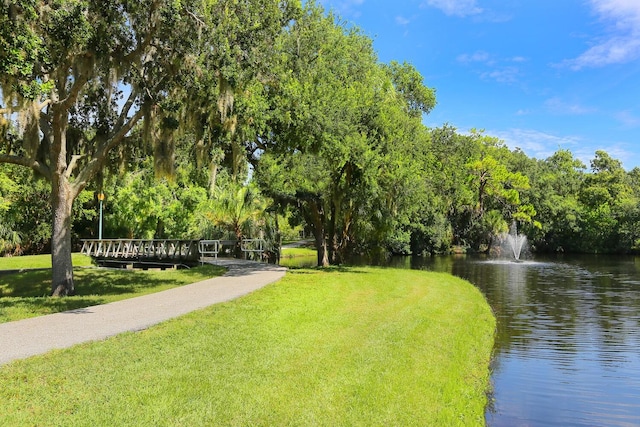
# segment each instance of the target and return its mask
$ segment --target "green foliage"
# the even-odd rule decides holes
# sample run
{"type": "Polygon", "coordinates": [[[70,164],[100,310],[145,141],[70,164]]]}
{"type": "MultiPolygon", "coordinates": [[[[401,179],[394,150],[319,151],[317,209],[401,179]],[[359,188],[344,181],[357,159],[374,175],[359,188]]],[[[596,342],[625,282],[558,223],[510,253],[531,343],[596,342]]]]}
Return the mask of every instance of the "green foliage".
{"type": "Polygon", "coordinates": [[[420,116],[424,113],[429,113],[436,105],[435,91],[424,86],[422,75],[412,65],[405,62],[401,64],[395,61],[391,61],[387,68],[398,93],[404,97],[406,102],[406,110],[409,115],[416,116],[420,116]]]}
{"type": "MultiPolygon", "coordinates": [[[[523,199],[531,187],[527,176],[516,169],[516,157],[521,153],[509,151],[500,139],[485,135],[480,131],[472,130],[469,135],[459,135],[454,127],[445,126],[431,131],[432,156],[426,166],[428,173],[427,185],[435,195],[438,202],[435,213],[429,216],[440,223],[440,230],[450,229],[448,237],[440,231],[440,247],[447,247],[452,244],[481,249],[490,249],[492,243],[498,235],[504,232],[513,220],[525,224],[535,224],[534,218],[536,214],[534,206],[523,199]]],[[[439,235],[431,232],[435,236],[439,235]]]]}
{"type": "Polygon", "coordinates": [[[209,237],[222,235],[224,230],[237,237],[260,232],[277,243],[283,232],[293,235],[304,229],[313,233],[320,264],[341,263],[356,254],[447,252],[454,246],[488,249],[497,235],[515,220],[537,250],[628,251],[640,247],[640,171],[625,172],[620,163],[603,151],[596,152],[589,171],[565,149],[544,160],[529,159],[520,149],[509,150],[503,141],[473,129],[465,135],[448,125],[428,130],[421,119],[436,106],[435,93],[411,63],[379,63],[371,39],[313,1],[277,0],[138,1],[28,0],[3,2],[0,11],[0,162],[30,167],[40,179],[10,169],[0,170],[0,252],[43,251],[57,231],[57,241],[96,235],[97,191],[105,191],[105,237],[209,237]],[[70,234],[49,226],[54,207],[65,207],[70,199],[75,200],[72,212],[57,212],[56,216],[73,215],[70,234]],[[253,191],[242,184],[253,180],[266,198],[244,212],[235,211],[253,191]],[[58,139],[67,145],[53,150],[58,139]],[[62,185],[47,187],[45,181],[62,185]]]}
{"type": "Polygon", "coordinates": [[[221,164],[229,168],[234,178],[240,183],[247,175],[245,152],[254,150],[254,141],[264,130],[272,106],[265,102],[263,86],[271,84],[277,77],[277,55],[273,54],[278,37],[287,25],[300,14],[300,0],[262,0],[249,2],[238,0],[205,0],[197,54],[192,59],[192,66],[183,77],[180,95],[183,100],[181,114],[196,138],[196,161],[210,168],[212,180],[221,164]]]}
{"type": "Polygon", "coordinates": [[[0,6],[0,77],[3,86],[9,84],[3,94],[6,103],[11,100],[11,94],[16,92],[21,96],[28,99],[34,99],[51,87],[44,82],[28,81],[33,74],[36,63],[48,63],[47,52],[36,32],[34,26],[37,19],[37,11],[38,5],[36,0],[19,1],[4,1],[0,6]]]}
{"type": "Polygon", "coordinates": [[[560,150],[550,157],[540,162],[529,172],[532,177],[529,199],[536,205],[538,228],[530,228],[525,231],[537,250],[598,253],[625,252],[637,250],[637,211],[640,200],[635,183],[633,171],[629,173],[625,172],[620,162],[611,158],[605,151],[597,151],[591,165],[591,173],[586,172],[584,164],[578,160],[567,150],[560,150]]]}
{"type": "Polygon", "coordinates": [[[611,158],[605,151],[597,151],[591,163],[592,174],[585,176],[578,196],[581,203],[585,208],[583,215],[580,219],[582,244],[581,250],[588,252],[614,252],[631,248],[620,246],[621,240],[627,240],[627,246],[632,239],[624,238],[620,235],[621,220],[625,220],[631,207],[637,206],[640,200],[634,196],[633,191],[629,184],[627,175],[619,161],[611,158]]]}
{"type": "Polygon", "coordinates": [[[535,165],[535,174],[530,174],[533,178],[530,198],[537,208],[537,218],[541,225],[539,229],[528,228],[525,232],[534,243],[539,250],[553,251],[578,250],[577,239],[580,232],[579,219],[583,217],[583,209],[578,200],[578,192],[581,186],[585,166],[567,150],[559,150],[551,156],[535,165]]]}
{"type": "Polygon", "coordinates": [[[473,130],[470,135],[461,135],[453,128],[446,126],[431,130],[430,155],[425,157],[425,184],[420,190],[430,195],[431,205],[422,212],[421,219],[413,222],[412,251],[416,253],[431,249],[431,237],[442,236],[450,243],[484,250],[490,247],[493,238],[515,219],[521,231],[528,235],[534,249],[544,251],[621,252],[635,250],[639,241],[637,232],[639,199],[638,171],[625,172],[620,163],[601,150],[595,154],[591,173],[585,172],[585,166],[567,150],[560,150],[546,160],[529,159],[520,149],[511,151],[499,140],[473,130]],[[448,237],[444,230],[451,230],[448,237]]]}
{"type": "Polygon", "coordinates": [[[156,179],[150,159],[148,159],[135,170],[123,175],[114,176],[108,180],[104,189],[106,196],[104,207],[105,237],[147,238],[191,238],[190,228],[197,212],[198,206],[208,198],[206,189],[192,181],[189,171],[189,165],[184,164],[178,169],[174,181],[164,178],[156,179]]]}
{"type": "Polygon", "coordinates": [[[7,254],[15,254],[19,249],[22,242],[22,238],[18,232],[14,230],[9,226],[3,223],[0,223],[0,256],[3,256],[7,254]]]}
{"type": "Polygon", "coordinates": [[[385,66],[378,63],[369,38],[364,36],[356,29],[343,27],[332,14],[324,15],[322,10],[311,2],[305,5],[304,13],[280,39],[281,63],[280,82],[268,87],[266,97],[273,105],[273,113],[267,123],[270,131],[260,138],[261,153],[255,160],[255,178],[261,188],[281,206],[287,205],[296,207],[313,233],[318,248],[318,264],[340,263],[351,254],[391,247],[404,251],[408,250],[410,235],[409,229],[419,198],[420,165],[407,154],[425,155],[421,147],[426,143],[426,133],[420,121],[421,112],[428,112],[435,103],[432,90],[422,86],[422,78],[409,64],[385,66]]]}
{"type": "Polygon", "coordinates": [[[201,5],[198,1],[61,0],[2,2],[0,17],[0,97],[5,105],[0,107],[0,163],[10,163],[30,168],[50,183],[48,200],[51,206],[51,234],[53,262],[52,295],[63,295],[74,292],[71,257],[73,202],[101,171],[115,148],[131,143],[129,132],[141,121],[145,123],[143,135],[152,143],[158,156],[156,164],[161,172],[172,171],[173,135],[172,121],[176,112],[167,98],[176,92],[182,72],[189,65],[187,60],[193,53],[201,5]]]}
{"type": "Polygon", "coordinates": [[[256,237],[256,231],[263,223],[262,219],[266,210],[266,204],[264,199],[260,195],[257,189],[253,185],[242,186],[235,184],[230,184],[228,187],[218,190],[211,201],[211,205],[212,209],[206,214],[211,222],[218,227],[232,233],[235,239],[239,240],[250,237],[256,237]]]}
{"type": "MultiPolygon", "coordinates": [[[[44,179],[23,168],[14,165],[0,164],[0,229],[4,230],[4,234],[0,233],[4,246],[0,253],[19,254],[25,253],[29,254],[40,253],[50,248],[51,230],[50,220],[51,216],[51,207],[49,201],[50,188],[44,179]]],[[[94,207],[92,192],[82,191],[73,206],[73,212],[76,222],[74,229],[74,238],[85,233],[80,227],[87,224],[91,224],[96,214],[94,207]]]]}
{"type": "Polygon", "coordinates": [[[15,226],[14,220],[9,212],[15,199],[16,185],[14,181],[5,173],[6,168],[0,167],[0,256],[7,254],[12,254],[20,251],[20,244],[22,240],[22,236],[15,226]]]}

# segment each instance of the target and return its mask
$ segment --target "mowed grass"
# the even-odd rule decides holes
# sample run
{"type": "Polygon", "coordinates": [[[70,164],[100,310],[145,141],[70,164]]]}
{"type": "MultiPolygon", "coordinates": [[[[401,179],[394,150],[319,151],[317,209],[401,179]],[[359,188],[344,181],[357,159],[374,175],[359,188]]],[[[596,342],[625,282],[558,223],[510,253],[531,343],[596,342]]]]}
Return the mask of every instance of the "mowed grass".
{"type": "MultiPolygon", "coordinates": [[[[0,270],[11,270],[30,269],[51,268],[51,254],[44,254],[42,255],[14,256],[12,257],[0,257],[0,270]]],[[[92,266],[92,259],[88,256],[77,253],[72,253],[72,262],[74,266],[92,266]]]]}
{"type": "Polygon", "coordinates": [[[200,266],[191,269],[158,271],[118,270],[89,267],[92,259],[79,254],[73,254],[76,295],[62,298],[52,298],[48,296],[51,291],[51,265],[50,256],[32,256],[5,258],[0,258],[0,270],[11,270],[28,269],[17,273],[7,274],[0,274],[0,323],[107,303],[152,293],[187,284],[193,283],[223,274],[224,268],[210,265],[200,266]],[[33,267],[39,269],[30,271],[33,267]]]}
{"type": "Polygon", "coordinates": [[[449,275],[420,271],[367,268],[291,270],[281,281],[234,301],[213,306],[137,333],[128,333],[103,341],[60,350],[0,367],[0,425],[22,426],[41,425],[87,426],[107,425],[154,426],[453,426],[483,425],[495,320],[483,295],[469,283],[449,275]]]}

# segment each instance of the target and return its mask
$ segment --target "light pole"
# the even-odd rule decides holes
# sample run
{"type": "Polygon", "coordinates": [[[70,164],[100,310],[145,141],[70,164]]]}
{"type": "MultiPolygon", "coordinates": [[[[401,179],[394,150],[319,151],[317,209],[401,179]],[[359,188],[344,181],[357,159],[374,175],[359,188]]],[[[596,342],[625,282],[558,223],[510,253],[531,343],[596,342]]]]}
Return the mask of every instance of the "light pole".
{"type": "Polygon", "coordinates": [[[101,193],[98,193],[97,197],[99,201],[99,240],[102,240],[102,227],[103,205],[103,201],[105,197],[104,193],[100,192],[101,193]]]}

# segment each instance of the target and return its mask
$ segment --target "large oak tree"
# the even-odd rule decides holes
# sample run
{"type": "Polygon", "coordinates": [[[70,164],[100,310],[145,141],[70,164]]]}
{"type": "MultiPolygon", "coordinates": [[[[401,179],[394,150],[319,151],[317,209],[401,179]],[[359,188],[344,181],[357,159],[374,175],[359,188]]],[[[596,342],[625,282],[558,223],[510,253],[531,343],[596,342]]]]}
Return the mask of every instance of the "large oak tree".
{"type": "Polygon", "coordinates": [[[169,135],[176,124],[171,118],[171,104],[167,102],[180,75],[180,70],[188,64],[197,29],[201,24],[199,2],[188,0],[10,0],[0,3],[0,162],[17,164],[30,168],[51,183],[52,229],[52,295],[74,294],[73,273],[71,259],[71,221],[73,200],[103,168],[113,150],[126,143],[131,130],[143,120],[149,136],[153,132],[157,155],[171,159],[169,135]]]}
{"type": "Polygon", "coordinates": [[[252,148],[256,179],[263,190],[278,203],[295,206],[313,233],[318,255],[318,265],[343,262],[347,254],[362,250],[366,241],[376,240],[377,246],[384,246],[389,235],[397,231],[412,192],[418,185],[409,183],[414,174],[410,173],[415,145],[425,141],[421,116],[432,109],[436,99],[432,90],[424,86],[422,77],[411,65],[394,63],[387,66],[379,63],[372,46],[371,40],[356,29],[344,27],[331,13],[327,15],[312,2],[307,2],[303,14],[279,40],[276,50],[279,54],[279,78],[265,86],[265,97],[271,106],[264,130],[254,141],[252,148]]]}

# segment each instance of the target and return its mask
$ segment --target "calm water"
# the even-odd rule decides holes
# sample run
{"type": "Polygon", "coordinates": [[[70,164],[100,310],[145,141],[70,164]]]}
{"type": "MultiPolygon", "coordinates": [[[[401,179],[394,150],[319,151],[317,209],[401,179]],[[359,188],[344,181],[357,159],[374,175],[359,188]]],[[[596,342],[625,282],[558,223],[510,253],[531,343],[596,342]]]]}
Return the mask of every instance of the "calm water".
{"type": "Polygon", "coordinates": [[[539,426],[640,426],[640,257],[567,257],[515,263],[460,256],[418,259],[393,259],[392,264],[398,267],[445,271],[469,280],[484,292],[499,320],[493,370],[493,403],[486,416],[488,426],[498,427],[539,426]]]}

